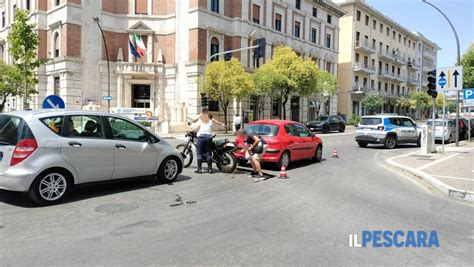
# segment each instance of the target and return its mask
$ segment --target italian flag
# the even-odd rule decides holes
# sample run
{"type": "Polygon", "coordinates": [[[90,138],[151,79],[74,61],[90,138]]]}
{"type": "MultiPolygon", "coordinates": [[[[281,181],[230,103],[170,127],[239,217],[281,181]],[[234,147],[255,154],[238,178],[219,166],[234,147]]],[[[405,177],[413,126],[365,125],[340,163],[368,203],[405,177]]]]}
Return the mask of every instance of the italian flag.
{"type": "Polygon", "coordinates": [[[146,48],[140,36],[136,34],[134,34],[134,37],[136,45],[136,50],[141,56],[145,56],[146,52],[146,48]]]}

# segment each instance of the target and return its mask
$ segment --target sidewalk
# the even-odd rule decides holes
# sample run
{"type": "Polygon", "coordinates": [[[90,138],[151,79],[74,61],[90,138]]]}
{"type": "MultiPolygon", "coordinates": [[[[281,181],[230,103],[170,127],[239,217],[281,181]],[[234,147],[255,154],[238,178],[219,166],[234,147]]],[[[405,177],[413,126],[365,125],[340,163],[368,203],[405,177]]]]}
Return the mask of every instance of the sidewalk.
{"type": "Polygon", "coordinates": [[[417,176],[430,183],[435,187],[450,197],[461,199],[474,202],[474,142],[462,141],[459,147],[455,147],[454,144],[447,145],[444,154],[439,153],[427,155],[420,155],[419,151],[394,157],[387,160],[388,164],[408,172],[417,176]]]}

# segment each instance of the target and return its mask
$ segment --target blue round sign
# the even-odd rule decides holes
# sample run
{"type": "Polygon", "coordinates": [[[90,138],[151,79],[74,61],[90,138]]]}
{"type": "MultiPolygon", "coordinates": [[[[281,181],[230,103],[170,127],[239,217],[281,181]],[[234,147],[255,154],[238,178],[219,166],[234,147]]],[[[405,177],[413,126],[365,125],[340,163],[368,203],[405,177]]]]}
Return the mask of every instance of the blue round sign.
{"type": "Polygon", "coordinates": [[[444,87],[446,84],[447,83],[446,78],[442,77],[440,79],[439,77],[438,84],[442,87],[444,87]]]}
{"type": "Polygon", "coordinates": [[[49,95],[51,96],[47,96],[44,100],[42,106],[43,109],[65,109],[65,104],[61,97],[60,97],[56,95],[49,95]]]}

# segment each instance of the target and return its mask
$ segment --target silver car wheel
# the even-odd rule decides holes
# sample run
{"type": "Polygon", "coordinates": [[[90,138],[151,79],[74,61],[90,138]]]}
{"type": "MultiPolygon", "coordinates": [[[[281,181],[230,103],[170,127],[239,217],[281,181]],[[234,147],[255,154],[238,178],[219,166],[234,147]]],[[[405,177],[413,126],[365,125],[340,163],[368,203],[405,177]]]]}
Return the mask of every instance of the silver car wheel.
{"type": "Polygon", "coordinates": [[[173,180],[177,174],[178,170],[178,164],[175,159],[170,159],[166,162],[165,166],[164,171],[165,178],[168,180],[173,180]]]}
{"type": "Polygon", "coordinates": [[[288,166],[290,161],[288,153],[286,153],[282,156],[282,160],[281,161],[283,166],[286,166],[284,167],[288,166]]]}
{"type": "Polygon", "coordinates": [[[38,189],[41,197],[45,200],[50,201],[54,201],[60,198],[65,194],[67,187],[67,182],[66,178],[62,175],[58,173],[51,173],[42,178],[39,184],[38,189]]]}

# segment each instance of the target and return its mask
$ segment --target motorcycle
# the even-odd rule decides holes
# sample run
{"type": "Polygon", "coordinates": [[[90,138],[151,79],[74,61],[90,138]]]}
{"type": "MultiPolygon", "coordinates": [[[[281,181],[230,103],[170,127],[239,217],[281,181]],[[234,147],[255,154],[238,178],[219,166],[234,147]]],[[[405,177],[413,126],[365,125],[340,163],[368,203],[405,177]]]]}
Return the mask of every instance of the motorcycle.
{"type": "MultiPolygon", "coordinates": [[[[236,169],[237,165],[237,160],[233,152],[237,146],[232,142],[227,139],[223,140],[219,140],[213,141],[211,146],[212,160],[216,165],[221,172],[226,173],[232,173],[236,169]]],[[[185,136],[188,140],[184,143],[180,144],[176,146],[176,149],[182,153],[184,161],[183,167],[187,168],[191,165],[194,157],[193,151],[196,151],[197,136],[195,131],[188,131],[185,136]]]]}

